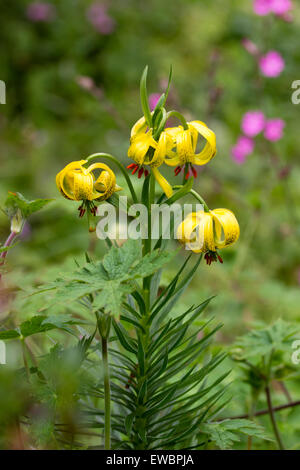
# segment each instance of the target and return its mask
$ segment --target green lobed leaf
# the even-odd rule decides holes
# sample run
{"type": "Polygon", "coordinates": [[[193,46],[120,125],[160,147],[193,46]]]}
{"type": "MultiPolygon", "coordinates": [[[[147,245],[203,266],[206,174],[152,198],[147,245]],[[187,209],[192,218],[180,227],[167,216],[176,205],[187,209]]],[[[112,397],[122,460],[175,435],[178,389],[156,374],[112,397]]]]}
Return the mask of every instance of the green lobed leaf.
{"type": "Polygon", "coordinates": [[[285,321],[279,318],[274,324],[257,330],[252,330],[248,333],[237,340],[235,347],[241,348],[240,358],[247,358],[255,356],[260,356],[269,354],[273,351],[280,352],[291,351],[291,344],[295,335],[299,333],[299,326],[285,321]]]}
{"type": "Polygon", "coordinates": [[[207,423],[201,426],[201,431],[209,435],[210,440],[214,442],[220,449],[227,449],[231,447],[235,442],[239,442],[241,437],[239,434],[242,434],[255,437],[259,439],[271,440],[267,433],[264,431],[263,427],[252,421],[245,419],[227,419],[222,421],[216,422],[207,423]]]}
{"type": "Polygon", "coordinates": [[[29,201],[20,193],[9,192],[6,200],[4,205],[4,209],[8,216],[10,217],[14,216],[17,210],[20,209],[22,215],[26,220],[31,214],[40,210],[47,204],[53,200],[51,199],[37,199],[29,201]]]}
{"type": "MultiPolygon", "coordinates": [[[[105,256],[102,262],[89,262],[82,268],[70,274],[67,274],[65,279],[59,279],[52,283],[40,289],[37,293],[53,290],[53,297],[50,302],[66,303],[77,300],[88,295],[93,305],[94,310],[103,309],[106,313],[110,313],[116,317],[120,316],[123,302],[126,302],[126,297],[133,292],[136,299],[137,295],[135,282],[151,275],[172,259],[174,253],[163,252],[159,250],[155,250],[142,258],[140,243],[135,240],[129,240],[120,248],[112,247],[105,256]]],[[[141,302],[139,302],[140,307],[143,307],[141,302]]]]}

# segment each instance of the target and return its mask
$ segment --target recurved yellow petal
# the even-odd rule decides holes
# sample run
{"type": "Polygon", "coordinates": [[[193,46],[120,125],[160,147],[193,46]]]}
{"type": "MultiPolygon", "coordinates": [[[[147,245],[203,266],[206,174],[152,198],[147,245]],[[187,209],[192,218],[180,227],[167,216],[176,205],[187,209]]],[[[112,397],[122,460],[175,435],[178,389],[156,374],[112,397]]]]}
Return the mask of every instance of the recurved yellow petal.
{"type": "Polygon", "coordinates": [[[209,162],[216,153],[216,138],[214,132],[206,126],[206,124],[200,121],[193,121],[188,124],[188,129],[185,129],[181,126],[173,128],[168,128],[164,131],[172,138],[174,145],[176,145],[176,152],[168,152],[165,161],[166,164],[170,166],[181,166],[187,163],[198,165],[203,165],[209,162]],[[203,149],[198,153],[196,153],[197,144],[199,134],[206,139],[206,143],[203,149]]]}
{"type": "Polygon", "coordinates": [[[153,168],[152,167],[152,172],[156,180],[164,192],[167,197],[168,198],[170,198],[172,196],[173,192],[172,187],[159,171],[157,167],[153,168]]]}
{"type": "Polygon", "coordinates": [[[150,148],[156,149],[158,143],[153,139],[151,131],[148,131],[148,133],[139,133],[132,137],[131,140],[130,146],[128,150],[128,157],[134,160],[138,164],[143,166],[145,159],[147,153],[150,148]]]}
{"type": "Polygon", "coordinates": [[[147,157],[144,161],[144,165],[148,165],[152,168],[161,166],[164,163],[166,155],[170,152],[173,146],[173,142],[171,138],[167,133],[163,132],[162,132],[160,136],[155,150],[152,158],[147,159],[147,157]]]}
{"type": "Polygon", "coordinates": [[[131,137],[133,137],[137,135],[138,133],[143,132],[147,129],[147,124],[144,116],[143,116],[135,123],[131,130],[131,137]]]}
{"type": "Polygon", "coordinates": [[[72,188],[74,184],[74,172],[77,171],[81,172],[84,164],[86,163],[86,160],[81,160],[79,161],[74,161],[69,164],[62,170],[57,174],[56,179],[56,183],[57,187],[63,196],[67,198],[67,199],[76,200],[74,193],[72,188]]]}
{"type": "Polygon", "coordinates": [[[221,249],[234,243],[238,240],[240,233],[240,228],[237,220],[234,214],[230,210],[221,208],[210,211],[214,218],[215,234],[215,241],[216,247],[221,249]]]}
{"type": "Polygon", "coordinates": [[[177,232],[177,238],[189,249],[196,253],[216,252],[217,249],[221,249],[232,244],[238,240],[240,231],[238,223],[234,215],[230,210],[224,209],[216,209],[209,212],[199,211],[196,213],[189,214],[179,226],[177,232]]]}
{"type": "MultiPolygon", "coordinates": [[[[189,123],[189,127],[195,129],[197,133],[204,137],[207,141],[203,149],[199,154],[195,154],[195,165],[203,165],[207,163],[215,156],[216,152],[216,137],[214,132],[210,129],[207,126],[204,122],[198,121],[193,121],[189,123]]],[[[194,140],[194,147],[196,150],[197,137],[194,140]]]]}
{"type": "Polygon", "coordinates": [[[83,165],[88,162],[85,159],[80,161],[69,163],[56,177],[56,184],[62,195],[68,199],[75,200],[85,200],[92,201],[96,199],[103,200],[111,196],[113,192],[122,189],[116,185],[116,179],[114,173],[107,165],[100,163],[91,164],[87,169],[83,165]],[[102,171],[96,180],[95,176],[93,172],[98,169],[102,171]]]}

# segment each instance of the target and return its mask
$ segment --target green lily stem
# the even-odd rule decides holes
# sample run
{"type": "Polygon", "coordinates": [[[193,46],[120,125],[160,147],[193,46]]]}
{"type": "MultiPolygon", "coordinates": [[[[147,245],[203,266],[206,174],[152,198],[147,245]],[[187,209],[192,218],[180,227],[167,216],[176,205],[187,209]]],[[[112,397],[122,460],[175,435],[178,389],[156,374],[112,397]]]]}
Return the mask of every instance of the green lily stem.
{"type": "Polygon", "coordinates": [[[26,349],[25,338],[22,337],[21,340],[22,352],[23,356],[23,360],[26,372],[27,379],[29,382],[30,378],[30,372],[29,365],[27,359],[27,353],[26,349]]]}
{"type": "Polygon", "coordinates": [[[182,185],[184,185],[186,180],[186,176],[189,170],[189,165],[187,164],[185,164],[183,178],[182,185]]]}
{"type": "Polygon", "coordinates": [[[118,159],[110,154],[104,153],[95,153],[86,158],[87,162],[87,163],[91,163],[92,161],[100,158],[103,159],[107,159],[113,162],[121,171],[126,180],[126,182],[130,191],[134,203],[138,203],[138,199],[136,194],[129,176],[126,170],[122,164],[120,163],[118,159]]]}
{"type": "MultiPolygon", "coordinates": [[[[252,420],[253,420],[255,414],[256,408],[257,397],[256,396],[252,396],[252,398],[249,413],[249,419],[252,420]]],[[[248,435],[247,446],[247,450],[251,450],[252,446],[252,436],[248,435]]]]}
{"type": "Polygon", "coordinates": [[[170,111],[169,111],[166,116],[166,120],[170,118],[170,117],[174,117],[178,118],[181,122],[183,126],[184,130],[188,130],[188,125],[186,120],[183,115],[179,112],[174,110],[170,111]]]}
{"type": "MultiPolygon", "coordinates": [[[[203,205],[205,213],[206,212],[210,212],[210,210],[207,204],[203,198],[194,190],[192,189],[190,189],[189,193],[192,195],[203,205]]],[[[184,186],[182,185],[177,185],[173,186],[173,189],[180,189],[184,186]]]]}
{"type": "Polygon", "coordinates": [[[203,205],[205,213],[206,212],[210,212],[210,210],[204,199],[194,190],[192,189],[191,188],[190,193],[203,205]]]}
{"type": "MultiPolygon", "coordinates": [[[[141,339],[145,353],[145,365],[144,376],[146,376],[148,367],[147,358],[147,354],[149,343],[150,325],[148,321],[150,312],[150,296],[151,282],[152,276],[149,276],[143,279],[143,290],[144,298],[146,309],[145,315],[141,319],[141,324],[143,328],[144,332],[141,337],[141,339]]],[[[152,205],[155,201],[155,191],[156,181],[154,176],[151,171],[148,192],[147,202],[148,216],[148,238],[144,242],[144,255],[151,252],[152,246],[151,233],[152,235],[151,218],[151,211],[152,205]]],[[[138,426],[144,428],[145,426],[145,419],[137,419],[138,426]]],[[[143,376],[138,379],[138,386],[141,387],[142,386],[143,376]]],[[[145,449],[145,443],[141,442],[137,448],[145,449]]],[[[147,431],[140,429],[137,430],[139,434],[142,430],[142,434],[147,431]]],[[[146,397],[145,395],[144,399],[145,401],[146,397]]]]}
{"type": "Polygon", "coordinates": [[[279,432],[275,416],[274,411],[272,404],[270,388],[269,385],[266,385],[265,390],[266,398],[267,400],[268,410],[270,417],[274,433],[278,446],[280,450],[284,450],[284,446],[279,432]]]}
{"type": "Polygon", "coordinates": [[[105,426],[104,430],[105,442],[105,450],[110,450],[111,444],[111,408],[110,385],[109,369],[108,356],[108,343],[107,338],[101,338],[102,350],[102,355],[104,371],[104,390],[105,412],[105,426]]]}
{"type": "MultiPolygon", "coordinates": [[[[147,203],[148,215],[148,237],[145,241],[144,250],[144,255],[151,252],[152,244],[151,236],[152,232],[151,221],[151,208],[155,201],[155,185],[156,181],[154,176],[151,171],[150,177],[149,190],[147,203]]],[[[150,308],[150,294],[151,280],[152,276],[148,276],[150,277],[145,278],[143,282],[143,287],[147,313],[150,308]]]]}

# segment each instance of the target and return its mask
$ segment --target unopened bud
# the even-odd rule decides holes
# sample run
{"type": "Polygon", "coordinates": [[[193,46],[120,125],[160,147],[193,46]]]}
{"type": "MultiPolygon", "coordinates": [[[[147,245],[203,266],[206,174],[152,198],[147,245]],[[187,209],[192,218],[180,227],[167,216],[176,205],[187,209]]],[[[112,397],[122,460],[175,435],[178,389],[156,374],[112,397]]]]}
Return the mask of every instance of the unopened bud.
{"type": "Polygon", "coordinates": [[[21,232],[23,228],[25,221],[25,220],[23,217],[20,209],[17,209],[16,213],[14,215],[11,219],[11,232],[13,232],[17,234],[21,232]]]}

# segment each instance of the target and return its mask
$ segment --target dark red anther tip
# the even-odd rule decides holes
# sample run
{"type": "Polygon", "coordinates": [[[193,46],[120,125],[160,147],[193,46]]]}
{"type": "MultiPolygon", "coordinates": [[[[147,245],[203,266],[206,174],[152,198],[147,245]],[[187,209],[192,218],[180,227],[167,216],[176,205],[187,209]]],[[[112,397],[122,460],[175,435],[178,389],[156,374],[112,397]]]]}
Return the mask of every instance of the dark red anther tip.
{"type": "Polygon", "coordinates": [[[144,170],[143,168],[140,168],[138,172],[138,178],[140,179],[143,174],[144,170]]]}
{"type": "Polygon", "coordinates": [[[177,166],[174,171],[174,172],[176,176],[180,173],[182,168],[179,166],[177,166]]]}
{"type": "Polygon", "coordinates": [[[194,167],[192,167],[192,172],[195,179],[197,176],[197,172],[194,167]]]}

